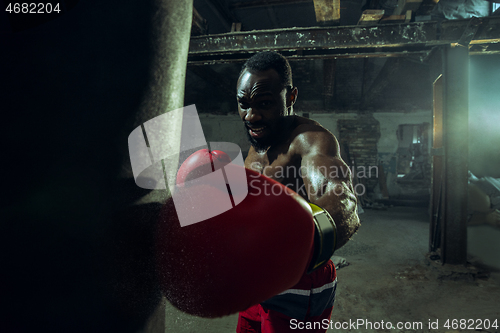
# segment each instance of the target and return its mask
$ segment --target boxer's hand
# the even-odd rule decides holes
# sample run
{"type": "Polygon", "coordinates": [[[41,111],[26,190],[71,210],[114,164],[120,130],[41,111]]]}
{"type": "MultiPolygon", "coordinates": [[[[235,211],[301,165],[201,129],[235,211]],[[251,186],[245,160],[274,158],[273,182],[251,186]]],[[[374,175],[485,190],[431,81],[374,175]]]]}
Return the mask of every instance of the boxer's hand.
{"type": "MultiPolygon", "coordinates": [[[[242,311],[271,297],[295,285],[309,266],[314,252],[313,244],[315,229],[315,224],[309,204],[300,196],[283,185],[251,170],[246,170],[248,190],[248,196],[235,207],[219,215],[201,222],[181,227],[172,199],[169,199],[161,211],[156,242],[157,266],[161,288],[168,300],[179,309],[190,314],[206,317],[218,317],[242,311]]],[[[211,185],[198,184],[190,187],[178,189],[178,196],[187,195],[193,203],[204,198],[196,198],[196,189],[211,185]]],[[[214,196],[228,196],[219,189],[212,187],[209,192],[214,196]]]]}

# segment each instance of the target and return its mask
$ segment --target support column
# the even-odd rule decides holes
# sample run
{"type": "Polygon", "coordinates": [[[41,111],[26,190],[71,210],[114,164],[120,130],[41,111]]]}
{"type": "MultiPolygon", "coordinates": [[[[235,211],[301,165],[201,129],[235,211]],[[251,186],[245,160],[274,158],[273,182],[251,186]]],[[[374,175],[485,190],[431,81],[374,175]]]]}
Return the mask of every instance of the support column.
{"type": "Polygon", "coordinates": [[[443,120],[446,170],[444,179],[446,192],[445,197],[445,217],[442,234],[441,251],[442,260],[444,264],[463,265],[467,262],[467,224],[468,148],[468,95],[469,73],[469,59],[468,48],[458,45],[446,49],[444,53],[444,116],[443,120]]]}

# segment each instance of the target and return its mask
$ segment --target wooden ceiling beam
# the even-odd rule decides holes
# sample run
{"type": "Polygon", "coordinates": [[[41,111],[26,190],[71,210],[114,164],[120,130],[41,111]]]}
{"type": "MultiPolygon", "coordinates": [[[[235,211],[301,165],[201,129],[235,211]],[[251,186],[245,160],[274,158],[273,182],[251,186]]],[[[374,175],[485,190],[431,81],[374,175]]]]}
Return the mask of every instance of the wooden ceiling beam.
{"type": "MultiPolygon", "coordinates": [[[[475,20],[478,27],[470,42],[470,46],[476,52],[486,49],[485,45],[500,43],[500,17],[492,16],[488,17],[445,21],[440,23],[433,21],[403,24],[381,24],[373,27],[357,26],[297,28],[228,33],[224,34],[192,37],[190,43],[189,58],[190,62],[202,61],[216,63],[221,63],[248,58],[251,54],[265,50],[273,50],[288,53],[297,58],[306,57],[326,58],[345,57],[351,55],[355,57],[369,57],[374,55],[407,54],[427,52],[437,46],[443,46],[459,43],[471,20],[475,20]]],[[[496,48],[489,48],[490,53],[496,48]]]]}

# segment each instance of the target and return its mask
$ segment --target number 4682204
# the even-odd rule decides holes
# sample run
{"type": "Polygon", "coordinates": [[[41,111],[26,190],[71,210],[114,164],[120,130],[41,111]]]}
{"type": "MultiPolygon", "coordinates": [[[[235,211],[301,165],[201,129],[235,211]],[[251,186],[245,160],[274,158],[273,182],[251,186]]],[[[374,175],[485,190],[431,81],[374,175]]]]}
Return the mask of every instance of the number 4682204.
{"type": "Polygon", "coordinates": [[[60,13],[61,11],[59,2],[54,5],[51,3],[9,3],[6,8],[6,12],[18,14],[18,13],[29,14],[37,14],[54,13],[52,12],[60,13]]]}
{"type": "Polygon", "coordinates": [[[487,319],[467,319],[469,320],[463,319],[451,319],[453,320],[448,319],[443,326],[448,329],[454,329],[452,330],[460,329],[464,329],[487,330],[493,328],[498,329],[498,319],[491,320],[487,319]]]}

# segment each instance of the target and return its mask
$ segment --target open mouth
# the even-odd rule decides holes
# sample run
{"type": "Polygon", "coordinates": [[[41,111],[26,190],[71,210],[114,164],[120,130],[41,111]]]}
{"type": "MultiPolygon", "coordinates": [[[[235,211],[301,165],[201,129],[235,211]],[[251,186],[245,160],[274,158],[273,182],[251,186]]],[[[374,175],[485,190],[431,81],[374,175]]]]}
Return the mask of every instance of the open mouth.
{"type": "Polygon", "coordinates": [[[261,126],[263,127],[253,128],[248,127],[249,131],[249,133],[252,137],[257,138],[262,137],[266,128],[268,128],[265,126],[261,126]]]}

